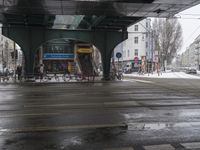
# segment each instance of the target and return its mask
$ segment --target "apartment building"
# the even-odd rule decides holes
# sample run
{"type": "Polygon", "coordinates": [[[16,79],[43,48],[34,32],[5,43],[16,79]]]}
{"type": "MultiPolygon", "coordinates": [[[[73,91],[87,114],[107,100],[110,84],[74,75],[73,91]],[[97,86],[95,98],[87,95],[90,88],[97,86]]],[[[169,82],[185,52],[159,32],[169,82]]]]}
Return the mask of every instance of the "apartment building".
{"type": "Polygon", "coordinates": [[[123,64],[120,66],[124,67],[129,66],[129,70],[131,67],[134,71],[134,67],[137,70],[139,62],[140,64],[142,60],[143,59],[151,61],[152,59],[152,39],[151,24],[151,20],[148,18],[147,18],[133,25],[128,28],[128,39],[117,46],[114,52],[114,56],[115,62],[118,61],[118,58],[116,58],[116,53],[120,53],[119,52],[122,54],[122,58],[119,59],[120,64],[123,64]]]}
{"type": "Polygon", "coordinates": [[[181,66],[186,67],[190,67],[195,68],[199,70],[200,68],[200,34],[194,41],[186,50],[181,56],[181,66]]]}
{"type": "Polygon", "coordinates": [[[16,59],[16,63],[14,60],[14,42],[11,40],[0,34],[0,69],[1,71],[6,68],[10,70],[14,70],[15,66],[15,64],[17,65],[22,64],[23,56],[22,51],[21,51],[19,46],[15,43],[16,53],[15,57],[16,59]]]}

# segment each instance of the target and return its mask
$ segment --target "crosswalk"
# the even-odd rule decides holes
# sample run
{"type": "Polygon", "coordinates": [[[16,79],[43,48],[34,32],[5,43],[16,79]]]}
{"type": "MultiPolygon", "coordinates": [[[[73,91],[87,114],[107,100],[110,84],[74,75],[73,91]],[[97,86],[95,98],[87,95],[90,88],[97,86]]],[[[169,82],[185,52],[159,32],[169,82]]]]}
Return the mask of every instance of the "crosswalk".
{"type": "Polygon", "coordinates": [[[200,142],[193,142],[189,143],[185,143],[171,144],[167,144],[151,145],[138,146],[124,147],[108,148],[103,149],[106,150],[200,150],[200,142]]]}
{"type": "Polygon", "coordinates": [[[172,145],[168,144],[164,144],[162,145],[156,145],[144,146],[144,149],[147,150],[175,150],[175,149],[172,145]]]}
{"type": "Polygon", "coordinates": [[[135,150],[131,147],[124,147],[120,148],[110,148],[104,150],[135,150]]]}

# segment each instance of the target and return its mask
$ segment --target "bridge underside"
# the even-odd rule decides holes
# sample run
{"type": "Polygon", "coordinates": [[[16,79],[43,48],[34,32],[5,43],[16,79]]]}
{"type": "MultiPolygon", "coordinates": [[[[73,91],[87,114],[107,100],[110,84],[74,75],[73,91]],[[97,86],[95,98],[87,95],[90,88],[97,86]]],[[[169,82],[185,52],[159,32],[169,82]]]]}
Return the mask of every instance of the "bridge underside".
{"type": "MultiPolygon", "coordinates": [[[[127,38],[127,27],[147,17],[172,17],[179,12],[200,3],[200,0],[72,0],[7,0],[0,0],[0,20],[3,24],[3,34],[17,42],[21,46],[26,58],[32,58],[28,55],[34,55],[37,44],[48,40],[47,35],[51,37],[57,36],[57,30],[60,30],[59,36],[66,36],[70,38],[68,35],[72,36],[81,37],[83,41],[85,40],[97,45],[100,45],[104,70],[104,77],[109,78],[110,61],[111,53],[115,46],[127,38]],[[118,38],[108,39],[117,35],[116,34],[120,37],[118,38]],[[104,41],[98,40],[104,37],[104,41]],[[113,46],[107,46],[109,42],[113,46]],[[109,30],[110,37],[107,35],[109,30]],[[41,36],[44,39],[37,38],[41,36]],[[50,28],[52,32],[48,32],[50,28]],[[82,30],[86,31],[83,34],[82,30]]],[[[31,74],[33,70],[33,66],[32,65],[34,60],[27,59],[26,64],[26,72],[31,74]]]]}
{"type": "Polygon", "coordinates": [[[127,27],[146,17],[171,17],[175,14],[183,10],[193,6],[199,4],[200,2],[199,0],[72,0],[27,0],[0,0],[0,18],[1,22],[5,25],[13,25],[36,26],[44,26],[50,28],[80,29],[86,29],[90,30],[94,29],[119,30],[127,27]]]}

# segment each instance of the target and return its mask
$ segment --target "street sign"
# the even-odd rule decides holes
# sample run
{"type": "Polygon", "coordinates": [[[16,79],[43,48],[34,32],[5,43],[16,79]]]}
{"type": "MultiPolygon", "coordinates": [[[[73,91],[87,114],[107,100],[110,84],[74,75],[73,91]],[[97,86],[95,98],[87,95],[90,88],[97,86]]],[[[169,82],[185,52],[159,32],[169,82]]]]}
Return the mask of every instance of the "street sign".
{"type": "Polygon", "coordinates": [[[117,51],[116,56],[118,59],[122,57],[122,53],[118,52],[117,51]]]}
{"type": "Polygon", "coordinates": [[[139,59],[137,58],[139,57],[134,57],[134,63],[137,64],[138,64],[139,59]]]}

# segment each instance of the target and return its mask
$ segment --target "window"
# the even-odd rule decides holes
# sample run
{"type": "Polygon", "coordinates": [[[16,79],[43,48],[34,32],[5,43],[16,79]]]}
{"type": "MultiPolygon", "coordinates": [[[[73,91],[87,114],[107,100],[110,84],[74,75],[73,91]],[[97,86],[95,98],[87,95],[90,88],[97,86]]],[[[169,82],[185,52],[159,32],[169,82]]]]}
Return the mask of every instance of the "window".
{"type": "Polygon", "coordinates": [[[146,28],[148,28],[148,22],[146,22],[146,28]]]}
{"type": "Polygon", "coordinates": [[[138,31],[138,25],[133,26],[136,28],[133,30],[138,31]]]}
{"type": "Polygon", "coordinates": [[[146,42],[146,48],[148,48],[148,42],[146,42]]]}
{"type": "Polygon", "coordinates": [[[128,58],[130,55],[130,51],[128,49],[128,58]]]}
{"type": "Polygon", "coordinates": [[[144,34],[142,34],[142,41],[144,41],[144,34]]]}
{"type": "Polygon", "coordinates": [[[138,49],[135,49],[135,56],[138,56],[138,49]]]}
{"type": "Polygon", "coordinates": [[[137,44],[138,44],[138,37],[134,37],[134,43],[137,44]]]}

